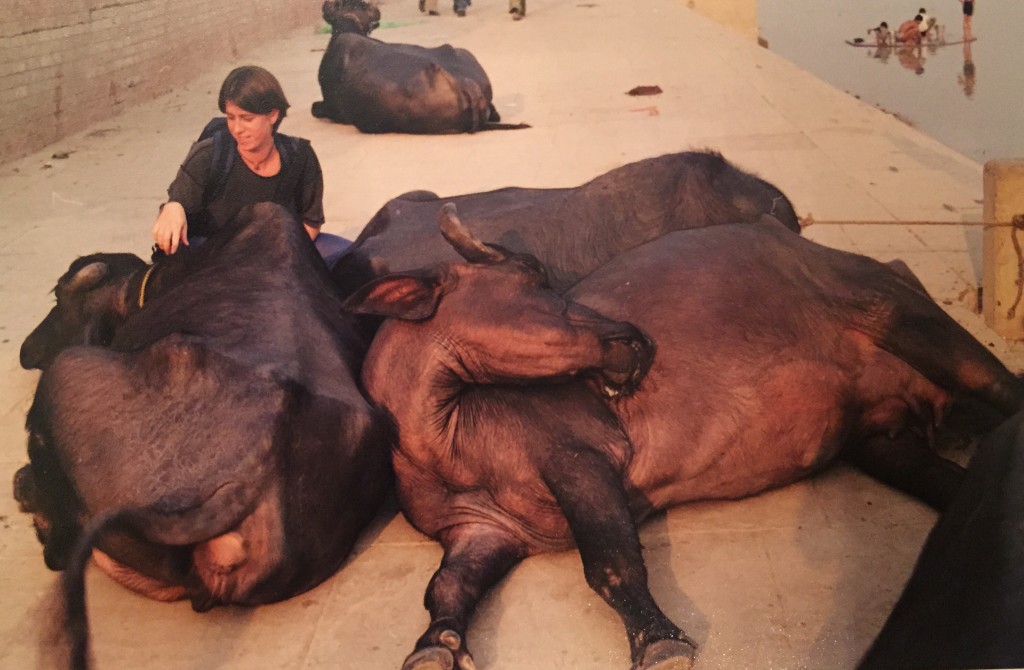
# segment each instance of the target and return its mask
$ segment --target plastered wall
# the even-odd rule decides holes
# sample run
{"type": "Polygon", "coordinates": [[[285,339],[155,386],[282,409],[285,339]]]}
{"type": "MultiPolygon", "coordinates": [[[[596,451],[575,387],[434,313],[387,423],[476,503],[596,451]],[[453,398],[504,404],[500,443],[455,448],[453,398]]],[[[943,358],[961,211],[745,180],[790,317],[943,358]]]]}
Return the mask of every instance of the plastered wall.
{"type": "Polygon", "coordinates": [[[262,39],[278,36],[305,24],[313,28],[321,22],[319,0],[14,0],[5,0],[0,20],[0,163],[14,160],[94,123],[114,116],[124,107],[163,94],[219,62],[240,57],[257,48],[262,39]]]}

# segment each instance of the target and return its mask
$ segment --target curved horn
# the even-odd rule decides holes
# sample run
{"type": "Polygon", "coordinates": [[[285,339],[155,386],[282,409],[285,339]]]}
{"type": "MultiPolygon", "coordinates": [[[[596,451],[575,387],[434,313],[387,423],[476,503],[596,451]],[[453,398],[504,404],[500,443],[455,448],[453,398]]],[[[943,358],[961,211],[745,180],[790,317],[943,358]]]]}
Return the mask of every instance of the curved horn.
{"type": "Polygon", "coordinates": [[[67,282],[63,288],[68,291],[75,292],[89,288],[100,282],[109,273],[109,267],[106,262],[96,261],[85,266],[75,273],[67,282]]]}
{"type": "Polygon", "coordinates": [[[442,234],[452,247],[466,260],[475,263],[496,263],[507,259],[505,254],[486,244],[477,239],[460,220],[455,203],[448,202],[442,207],[439,214],[439,226],[442,234]]]}

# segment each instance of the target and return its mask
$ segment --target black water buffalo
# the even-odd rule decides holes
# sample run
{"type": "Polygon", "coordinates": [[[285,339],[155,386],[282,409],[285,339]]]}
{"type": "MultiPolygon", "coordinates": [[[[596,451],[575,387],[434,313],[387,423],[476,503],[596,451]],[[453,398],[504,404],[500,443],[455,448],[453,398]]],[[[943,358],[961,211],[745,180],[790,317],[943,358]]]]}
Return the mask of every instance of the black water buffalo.
{"type": "Polygon", "coordinates": [[[862,670],[888,670],[904,668],[1001,668],[1024,667],[1024,414],[1020,413],[985,438],[971,462],[962,486],[931,532],[901,598],[860,666],[862,670]]]}
{"type": "Polygon", "coordinates": [[[757,222],[762,214],[772,214],[795,232],[801,228],[790,200],[773,185],[736,167],[714,152],[681,152],[645,159],[616,168],[578,187],[546,189],[509,188],[439,200],[433,193],[418,192],[392,199],[377,213],[331,271],[343,295],[348,294],[374,278],[390,272],[403,271],[459,258],[437,230],[437,216],[444,202],[455,202],[471,231],[480,238],[498,243],[513,252],[533,254],[546,266],[553,289],[563,290],[618,254],[671,231],[734,222],[757,222]]]}
{"type": "Polygon", "coordinates": [[[360,0],[326,0],[322,6],[323,17],[332,27],[332,36],[320,64],[318,78],[324,100],[312,104],[312,116],[352,125],[364,133],[402,133],[435,134],[471,132],[488,129],[526,127],[521,125],[498,124],[500,117],[493,104],[491,84],[481,65],[470,52],[446,44],[435,48],[381,42],[368,36],[379,21],[380,13],[376,7],[360,0]]]}
{"type": "Polygon", "coordinates": [[[259,604],[284,599],[311,588],[338,570],[391,484],[384,417],[370,406],[357,388],[358,371],[367,346],[343,315],[326,269],[304,230],[279,206],[264,202],[242,211],[235,223],[189,254],[179,253],[151,266],[129,255],[97,254],[76,260],[56,286],[57,306],[23,344],[22,363],[45,368],[27,418],[29,462],[15,476],[15,493],[24,511],[33,514],[47,566],[64,573],[71,634],[75,634],[73,666],[85,667],[87,659],[82,593],[84,568],[93,546],[97,565],[126,587],[162,601],[187,597],[198,612],[222,604],[259,604]],[[70,346],[80,341],[103,346],[70,346]]]}
{"type": "Polygon", "coordinates": [[[949,502],[961,479],[963,469],[936,456],[928,441],[949,403],[963,396],[1007,416],[1022,407],[1023,386],[996,358],[912,283],[872,259],[823,247],[770,222],[713,227],[673,233],[620,255],[561,296],[546,289],[542,268],[535,259],[510,254],[475,240],[447,206],[442,214],[447,237],[472,264],[458,263],[379,278],[345,300],[346,309],[389,317],[377,332],[362,370],[366,391],[395,421],[400,441],[392,456],[401,507],[412,524],[444,545],[444,557],[425,594],[431,622],[404,668],[473,667],[465,640],[469,618],[480,597],[517,562],[536,553],[579,547],[588,583],[619,613],[627,629],[634,669],[689,668],[697,645],[661,612],[649,592],[636,523],[655,510],[696,500],[738,498],[792,482],[843,456],[884,481],[939,507],[949,502]],[[654,345],[654,361],[634,393],[628,394],[645,369],[649,348],[622,324],[601,323],[599,316],[635,324],[654,345]],[[599,380],[563,381],[572,374],[596,372],[599,380]]]}

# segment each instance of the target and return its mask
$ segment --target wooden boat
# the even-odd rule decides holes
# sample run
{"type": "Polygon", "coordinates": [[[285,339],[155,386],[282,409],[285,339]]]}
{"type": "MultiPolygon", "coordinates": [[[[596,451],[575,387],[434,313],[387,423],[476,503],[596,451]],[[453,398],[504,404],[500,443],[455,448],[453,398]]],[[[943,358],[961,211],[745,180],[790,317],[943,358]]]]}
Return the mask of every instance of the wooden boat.
{"type": "Polygon", "coordinates": [[[902,42],[880,46],[870,40],[863,40],[859,41],[853,40],[845,40],[846,44],[854,47],[871,48],[891,48],[914,47],[918,46],[931,48],[936,47],[959,45],[976,41],[976,37],[966,40],[943,41],[935,40],[926,40],[918,44],[902,42]]]}

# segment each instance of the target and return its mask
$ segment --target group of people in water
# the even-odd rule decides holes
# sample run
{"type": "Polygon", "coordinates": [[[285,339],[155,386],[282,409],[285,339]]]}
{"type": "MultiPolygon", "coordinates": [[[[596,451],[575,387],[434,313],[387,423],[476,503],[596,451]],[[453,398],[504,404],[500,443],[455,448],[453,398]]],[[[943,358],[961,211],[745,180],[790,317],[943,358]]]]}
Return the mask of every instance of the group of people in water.
{"type": "MultiPolygon", "coordinates": [[[[893,50],[898,57],[901,66],[920,75],[924,73],[924,51],[922,45],[934,46],[948,44],[945,40],[944,27],[936,23],[935,19],[927,14],[926,10],[922,6],[914,18],[903,22],[896,31],[891,31],[886,22],[881,22],[878,26],[868,29],[868,34],[874,36],[876,47],[874,57],[886,62],[893,50]]],[[[973,0],[960,0],[963,6],[964,23],[963,44],[963,69],[957,80],[968,99],[974,95],[976,71],[971,51],[971,43],[974,39],[972,31],[971,20],[973,13],[973,0]]],[[[864,43],[859,37],[855,42],[864,43]]]]}
{"type": "MultiPolygon", "coordinates": [[[[883,21],[878,26],[868,29],[868,35],[874,36],[876,46],[919,45],[929,39],[945,40],[944,26],[938,24],[935,18],[929,15],[923,6],[913,18],[905,21],[894,31],[890,30],[887,22],[883,21]]],[[[975,0],[959,0],[962,6],[963,20],[963,38],[965,42],[974,40],[971,26],[975,0]]]]}

